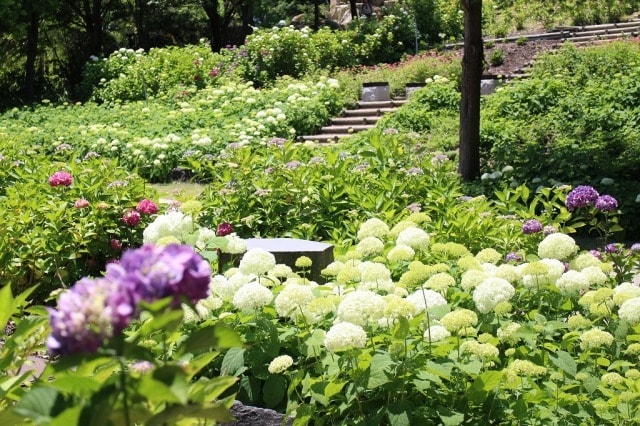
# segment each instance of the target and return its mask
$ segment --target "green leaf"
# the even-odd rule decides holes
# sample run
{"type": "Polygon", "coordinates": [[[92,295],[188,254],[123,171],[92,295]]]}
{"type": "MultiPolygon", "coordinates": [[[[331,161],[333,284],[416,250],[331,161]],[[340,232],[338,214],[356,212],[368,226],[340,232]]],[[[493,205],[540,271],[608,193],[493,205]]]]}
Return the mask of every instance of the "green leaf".
{"type": "Polygon", "coordinates": [[[167,332],[174,331],[182,322],[184,314],[182,310],[171,310],[163,312],[144,322],[139,330],[138,335],[143,338],[150,336],[153,333],[159,331],[167,332]]]}
{"type": "Polygon", "coordinates": [[[572,377],[574,377],[577,372],[577,364],[573,358],[568,352],[559,350],[554,354],[557,356],[550,355],[549,358],[554,365],[559,368],[564,372],[572,377]]]}
{"type": "Polygon", "coordinates": [[[389,367],[393,365],[393,361],[388,353],[376,354],[372,357],[370,367],[367,388],[371,390],[390,382],[390,374],[388,373],[389,367]]]}
{"type": "Polygon", "coordinates": [[[403,316],[401,316],[393,331],[393,337],[397,339],[404,339],[409,334],[410,328],[410,324],[407,318],[403,316]]]}
{"type": "Polygon", "coordinates": [[[501,371],[485,371],[476,378],[470,389],[469,400],[476,403],[482,403],[486,399],[488,394],[501,384],[503,374],[501,371]]]}
{"type": "Polygon", "coordinates": [[[438,415],[442,421],[444,426],[457,426],[463,423],[464,417],[464,413],[459,413],[450,409],[446,407],[440,406],[437,410],[438,415]]]}
{"type": "Polygon", "coordinates": [[[51,383],[51,386],[58,390],[72,394],[77,394],[81,395],[90,392],[96,391],[100,389],[101,383],[90,377],[72,376],[64,376],[62,377],[57,377],[56,380],[51,383]]]}
{"type": "Polygon", "coordinates": [[[0,327],[4,328],[13,314],[14,314],[15,304],[11,290],[11,286],[7,284],[0,291],[0,327]]]}
{"type": "Polygon", "coordinates": [[[238,379],[232,376],[219,376],[211,378],[202,377],[190,387],[190,400],[196,402],[208,402],[216,400],[228,389],[236,383],[238,379]]]}
{"type": "Polygon", "coordinates": [[[217,422],[229,422],[233,420],[229,410],[222,403],[210,403],[209,405],[201,406],[192,404],[183,406],[170,406],[147,421],[145,425],[152,426],[162,426],[170,424],[176,424],[179,419],[190,419],[213,420],[217,422]]]}
{"type": "Polygon", "coordinates": [[[63,395],[56,389],[48,387],[36,387],[25,393],[24,395],[16,405],[15,412],[23,416],[40,422],[49,420],[63,411],[65,407],[65,401],[63,395]]]}
{"type": "Polygon", "coordinates": [[[238,376],[247,370],[244,359],[245,349],[239,348],[232,348],[227,351],[222,361],[221,368],[221,375],[227,375],[238,376]]]}
{"type": "Polygon", "coordinates": [[[410,413],[413,409],[413,405],[407,401],[402,401],[390,405],[387,409],[389,420],[389,424],[393,426],[410,426],[410,413]]]}
{"type": "Polygon", "coordinates": [[[271,375],[265,382],[263,389],[263,398],[265,403],[267,407],[272,408],[276,407],[283,399],[286,394],[287,384],[285,378],[281,375],[271,375]]]}
{"type": "Polygon", "coordinates": [[[226,325],[222,323],[218,323],[215,327],[214,334],[217,340],[217,348],[221,349],[230,348],[238,348],[243,346],[243,343],[241,337],[237,332],[226,325]]]}
{"type": "Polygon", "coordinates": [[[177,352],[179,356],[187,353],[198,354],[207,350],[209,350],[215,345],[216,341],[215,330],[216,326],[212,325],[200,328],[190,333],[188,337],[179,348],[177,352]]]}

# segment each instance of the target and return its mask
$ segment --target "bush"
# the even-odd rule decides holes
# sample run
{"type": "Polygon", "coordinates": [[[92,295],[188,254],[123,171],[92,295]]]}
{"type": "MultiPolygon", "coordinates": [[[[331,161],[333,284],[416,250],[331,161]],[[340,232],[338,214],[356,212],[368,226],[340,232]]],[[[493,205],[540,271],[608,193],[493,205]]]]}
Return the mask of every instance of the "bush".
{"type": "Polygon", "coordinates": [[[149,219],[149,215],[134,213],[138,202],[154,194],[141,178],[119,167],[116,161],[97,158],[78,159],[60,152],[52,160],[32,150],[25,155],[11,154],[2,158],[2,164],[12,165],[11,172],[0,176],[4,188],[0,196],[0,213],[2,217],[13,218],[0,235],[0,286],[11,285],[16,292],[21,292],[34,285],[39,284],[34,300],[41,302],[55,289],[67,287],[82,276],[98,274],[104,267],[106,260],[117,258],[123,248],[138,246],[142,240],[142,230],[149,219]],[[70,174],[73,184],[66,186],[68,182],[55,186],[47,182],[53,174],[61,171],[70,174]],[[124,215],[134,216],[125,222],[124,215]]]}

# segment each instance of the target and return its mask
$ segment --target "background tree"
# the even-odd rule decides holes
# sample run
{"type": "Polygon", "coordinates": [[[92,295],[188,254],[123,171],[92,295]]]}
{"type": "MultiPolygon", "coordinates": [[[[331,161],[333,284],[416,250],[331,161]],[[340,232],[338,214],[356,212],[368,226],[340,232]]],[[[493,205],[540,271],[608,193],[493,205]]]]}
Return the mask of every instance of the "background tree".
{"type": "Polygon", "coordinates": [[[459,172],[464,180],[474,180],[480,173],[480,89],[483,67],[482,12],[482,0],[459,0],[464,11],[464,49],[462,65],[459,143],[459,172]]]}

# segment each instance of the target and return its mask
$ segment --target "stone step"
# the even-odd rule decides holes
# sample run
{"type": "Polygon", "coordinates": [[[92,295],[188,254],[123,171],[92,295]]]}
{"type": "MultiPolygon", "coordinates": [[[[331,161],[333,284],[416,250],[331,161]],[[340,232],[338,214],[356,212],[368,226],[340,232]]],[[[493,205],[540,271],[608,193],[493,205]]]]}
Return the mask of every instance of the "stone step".
{"type": "Polygon", "coordinates": [[[350,137],[353,134],[319,134],[315,135],[306,135],[298,137],[298,142],[303,142],[307,141],[321,144],[332,143],[338,142],[341,139],[350,137]]]}
{"type": "Polygon", "coordinates": [[[360,125],[337,125],[325,126],[320,129],[319,134],[348,134],[355,133],[373,128],[376,125],[366,125],[362,124],[360,125]]]}
{"type": "Polygon", "coordinates": [[[351,110],[347,110],[343,112],[343,117],[374,117],[383,115],[387,113],[394,112],[398,107],[390,107],[388,108],[360,108],[351,110]]]}
{"type": "Polygon", "coordinates": [[[332,119],[331,124],[340,126],[343,125],[373,125],[380,119],[380,115],[361,115],[363,116],[357,115],[359,116],[353,116],[339,117],[332,119]]]}
{"type": "Polygon", "coordinates": [[[387,108],[391,108],[398,107],[403,105],[408,101],[405,99],[394,99],[387,101],[357,101],[358,108],[371,109],[387,108]]]}

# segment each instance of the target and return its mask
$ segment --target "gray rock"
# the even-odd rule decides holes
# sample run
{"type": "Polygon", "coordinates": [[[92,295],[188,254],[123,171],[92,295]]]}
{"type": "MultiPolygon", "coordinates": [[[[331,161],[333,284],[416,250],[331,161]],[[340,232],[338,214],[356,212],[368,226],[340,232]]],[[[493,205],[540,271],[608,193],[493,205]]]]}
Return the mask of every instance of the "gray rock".
{"type": "Polygon", "coordinates": [[[285,425],[289,426],[293,424],[293,420],[291,417],[287,418],[282,414],[270,409],[248,406],[236,400],[231,408],[231,414],[235,417],[236,421],[229,423],[221,423],[222,426],[278,426],[285,425]]]}

